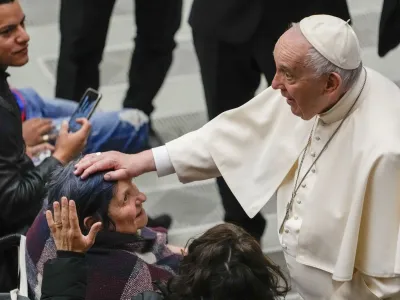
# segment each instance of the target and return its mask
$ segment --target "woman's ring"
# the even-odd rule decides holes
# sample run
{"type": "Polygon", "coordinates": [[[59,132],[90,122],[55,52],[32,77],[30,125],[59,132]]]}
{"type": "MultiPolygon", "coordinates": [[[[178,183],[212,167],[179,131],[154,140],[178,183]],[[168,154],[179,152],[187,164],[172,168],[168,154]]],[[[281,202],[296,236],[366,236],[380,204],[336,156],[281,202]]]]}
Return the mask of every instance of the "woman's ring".
{"type": "Polygon", "coordinates": [[[50,135],[46,134],[42,136],[43,141],[45,142],[49,141],[49,136],[50,135]]]}
{"type": "Polygon", "coordinates": [[[97,152],[96,155],[96,156],[100,156],[101,154],[101,152],[97,152]]]}

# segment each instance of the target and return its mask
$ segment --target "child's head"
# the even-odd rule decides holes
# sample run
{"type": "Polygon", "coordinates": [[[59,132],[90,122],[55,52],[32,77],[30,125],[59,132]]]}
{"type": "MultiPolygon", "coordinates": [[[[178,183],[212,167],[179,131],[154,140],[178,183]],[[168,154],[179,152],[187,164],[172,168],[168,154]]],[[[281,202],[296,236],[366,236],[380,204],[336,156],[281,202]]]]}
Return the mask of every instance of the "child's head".
{"type": "Polygon", "coordinates": [[[191,243],[188,249],[188,253],[181,263],[179,274],[169,282],[169,288],[172,293],[172,299],[227,300],[243,299],[262,300],[271,300],[286,294],[288,290],[288,284],[279,268],[265,257],[260,246],[256,240],[242,229],[232,224],[222,224],[212,228],[191,243]]]}

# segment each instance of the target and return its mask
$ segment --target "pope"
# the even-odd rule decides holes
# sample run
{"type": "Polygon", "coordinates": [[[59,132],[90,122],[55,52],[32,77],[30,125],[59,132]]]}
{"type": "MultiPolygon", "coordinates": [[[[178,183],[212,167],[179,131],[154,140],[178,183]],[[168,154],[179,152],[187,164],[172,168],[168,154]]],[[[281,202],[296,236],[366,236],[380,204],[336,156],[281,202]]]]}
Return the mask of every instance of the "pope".
{"type": "Polygon", "coordinates": [[[277,70],[271,86],[241,107],[223,113],[198,130],[187,134],[160,147],[134,155],[111,152],[87,155],[76,165],[76,174],[84,178],[93,172],[112,169],[104,176],[107,181],[137,176],[154,170],[161,176],[175,173],[183,183],[223,176],[232,191],[249,217],[254,217],[270,199],[277,192],[277,215],[280,241],[290,273],[292,284],[305,300],[329,299],[338,300],[400,299],[400,90],[394,83],[375,71],[363,66],[359,42],[355,33],[349,24],[338,18],[326,15],[314,15],[294,24],[279,39],[273,51],[277,70]]]}

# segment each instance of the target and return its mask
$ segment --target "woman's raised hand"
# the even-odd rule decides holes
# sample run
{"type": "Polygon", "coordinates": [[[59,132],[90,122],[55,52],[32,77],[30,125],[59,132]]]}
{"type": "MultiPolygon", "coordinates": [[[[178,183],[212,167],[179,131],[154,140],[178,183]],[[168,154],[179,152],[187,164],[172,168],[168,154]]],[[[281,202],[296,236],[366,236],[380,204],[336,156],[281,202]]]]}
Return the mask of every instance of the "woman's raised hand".
{"type": "Polygon", "coordinates": [[[84,253],[90,249],[94,243],[97,234],[101,229],[102,224],[98,222],[92,225],[87,236],[83,235],[79,225],[75,202],[72,200],[68,200],[65,196],[61,200],[61,205],[56,200],[53,204],[54,216],[50,210],[46,210],[46,219],[56,245],[57,250],[84,253]]]}

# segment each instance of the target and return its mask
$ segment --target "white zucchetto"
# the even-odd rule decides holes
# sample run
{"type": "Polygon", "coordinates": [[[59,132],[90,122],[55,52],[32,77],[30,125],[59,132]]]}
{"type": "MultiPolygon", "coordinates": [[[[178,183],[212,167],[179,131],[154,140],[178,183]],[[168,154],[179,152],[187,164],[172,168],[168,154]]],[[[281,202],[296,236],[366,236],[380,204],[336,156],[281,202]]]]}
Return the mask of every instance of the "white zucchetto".
{"type": "Polygon", "coordinates": [[[350,70],[356,69],[361,64],[361,51],[358,39],[354,31],[348,22],[336,17],[328,15],[313,15],[300,21],[299,25],[301,31],[310,44],[323,56],[335,65],[343,69],[350,70]]]}

